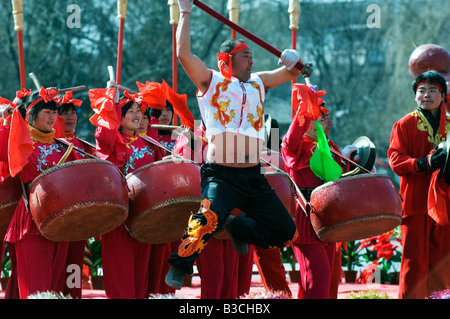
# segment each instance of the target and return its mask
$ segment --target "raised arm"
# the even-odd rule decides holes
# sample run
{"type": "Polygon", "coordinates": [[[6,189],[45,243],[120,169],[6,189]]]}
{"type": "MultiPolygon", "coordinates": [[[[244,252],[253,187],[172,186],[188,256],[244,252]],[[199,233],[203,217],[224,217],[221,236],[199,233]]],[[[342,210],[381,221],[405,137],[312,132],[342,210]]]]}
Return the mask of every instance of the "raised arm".
{"type": "Polygon", "coordinates": [[[176,37],[177,39],[177,56],[182,66],[196,87],[203,93],[208,88],[212,75],[211,70],[209,70],[200,58],[192,54],[191,50],[190,21],[190,13],[192,6],[193,0],[178,0],[180,8],[180,19],[178,24],[176,37]]]}
{"type": "MultiPolygon", "coordinates": [[[[286,82],[291,81],[295,79],[302,74],[302,70],[298,70],[295,66],[297,62],[301,60],[299,53],[295,50],[289,49],[283,51],[279,60],[279,64],[282,64],[283,66],[274,70],[270,71],[266,71],[258,72],[258,74],[261,78],[264,84],[266,89],[272,88],[286,82]]],[[[303,73],[312,72],[308,66],[305,66],[303,73]]]]}

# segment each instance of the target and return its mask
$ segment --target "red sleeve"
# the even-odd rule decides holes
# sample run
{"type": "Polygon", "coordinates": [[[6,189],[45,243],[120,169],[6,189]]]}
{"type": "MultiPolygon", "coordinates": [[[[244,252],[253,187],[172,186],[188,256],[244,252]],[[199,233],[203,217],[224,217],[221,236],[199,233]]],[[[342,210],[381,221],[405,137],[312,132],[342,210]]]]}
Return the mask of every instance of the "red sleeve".
{"type": "MultiPolygon", "coordinates": [[[[391,133],[390,144],[388,151],[388,157],[390,165],[392,169],[397,175],[402,176],[410,174],[418,174],[423,173],[418,170],[417,166],[417,162],[418,158],[410,156],[408,152],[408,147],[409,131],[406,124],[407,123],[397,122],[394,125],[391,133]]],[[[414,142],[414,138],[409,140],[414,142]]],[[[428,153],[424,153],[424,157],[425,155],[428,153]]]]}
{"type": "Polygon", "coordinates": [[[95,136],[96,142],[97,152],[100,158],[105,159],[109,157],[113,153],[118,134],[119,134],[117,130],[112,130],[99,126],[95,129],[95,136]]]}
{"type": "Polygon", "coordinates": [[[305,116],[305,120],[303,125],[299,125],[298,119],[294,118],[286,134],[283,138],[282,145],[282,153],[286,168],[290,170],[295,170],[299,162],[303,144],[303,136],[310,124],[311,119],[305,116]]]}
{"type": "Polygon", "coordinates": [[[10,129],[10,127],[8,126],[0,125],[0,161],[3,162],[8,162],[8,140],[10,129]]]}

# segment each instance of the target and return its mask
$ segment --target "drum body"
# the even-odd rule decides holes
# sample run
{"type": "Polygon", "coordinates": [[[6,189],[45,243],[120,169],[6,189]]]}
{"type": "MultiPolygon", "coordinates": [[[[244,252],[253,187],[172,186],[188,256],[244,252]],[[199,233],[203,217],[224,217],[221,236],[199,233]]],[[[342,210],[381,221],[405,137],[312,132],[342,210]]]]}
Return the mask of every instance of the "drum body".
{"type": "Polygon", "coordinates": [[[8,228],[13,215],[19,201],[23,193],[20,178],[17,176],[13,177],[9,177],[0,183],[0,235],[2,239],[4,237],[8,228]]]}
{"type": "Polygon", "coordinates": [[[401,199],[393,183],[387,176],[374,174],[360,174],[326,183],[316,188],[311,194],[310,207],[310,217],[312,225],[319,239],[324,242],[342,242],[362,239],[378,235],[393,229],[400,224],[402,217],[401,199]]]}
{"type": "Polygon", "coordinates": [[[127,175],[127,183],[133,198],[130,202],[129,215],[125,224],[131,236],[143,243],[156,244],[173,242],[181,238],[191,215],[199,210],[201,201],[201,185],[200,166],[193,161],[177,159],[165,159],[144,166],[127,175]]]}
{"type": "Polygon", "coordinates": [[[50,240],[63,242],[83,240],[103,234],[121,225],[125,220],[128,214],[129,199],[125,179],[117,167],[108,161],[98,159],[86,159],[73,161],[58,165],[43,172],[30,184],[30,207],[31,213],[43,236],[50,240]]]}

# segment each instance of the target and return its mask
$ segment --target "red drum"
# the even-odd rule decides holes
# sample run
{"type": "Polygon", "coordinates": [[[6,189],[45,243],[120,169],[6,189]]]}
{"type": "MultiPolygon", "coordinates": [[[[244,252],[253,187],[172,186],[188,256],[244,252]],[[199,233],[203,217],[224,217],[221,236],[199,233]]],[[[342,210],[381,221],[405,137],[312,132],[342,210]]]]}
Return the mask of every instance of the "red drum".
{"type": "Polygon", "coordinates": [[[141,242],[152,244],[169,243],[180,239],[188,224],[190,216],[199,210],[201,201],[201,185],[200,166],[193,161],[177,159],[165,159],[144,166],[134,171],[126,176],[131,195],[129,215],[125,223],[130,235],[141,242]]]}
{"type": "Polygon", "coordinates": [[[343,242],[367,238],[381,234],[394,228],[400,224],[402,217],[402,209],[400,196],[392,181],[387,176],[374,174],[360,174],[325,183],[313,190],[309,204],[311,223],[319,239],[324,242],[343,242]]]}
{"type": "MultiPolygon", "coordinates": [[[[296,203],[295,196],[296,192],[293,184],[290,178],[281,172],[268,171],[265,175],[268,181],[271,186],[275,191],[278,196],[291,216],[295,217],[296,209],[296,203]]],[[[215,238],[220,239],[229,239],[229,234],[225,229],[221,229],[216,233],[214,235],[215,238]]],[[[238,209],[232,209],[231,215],[237,216],[243,212],[238,209]]]]}
{"type": "Polygon", "coordinates": [[[63,242],[83,240],[103,234],[121,225],[125,220],[128,214],[129,201],[126,183],[123,175],[117,167],[110,162],[98,159],[85,159],[73,161],[58,165],[49,169],[37,176],[30,185],[30,207],[31,213],[43,236],[50,240],[63,242]]]}
{"type": "Polygon", "coordinates": [[[20,179],[17,175],[16,177],[8,177],[7,179],[0,183],[0,235],[2,239],[5,235],[17,205],[23,193],[20,179]]]}

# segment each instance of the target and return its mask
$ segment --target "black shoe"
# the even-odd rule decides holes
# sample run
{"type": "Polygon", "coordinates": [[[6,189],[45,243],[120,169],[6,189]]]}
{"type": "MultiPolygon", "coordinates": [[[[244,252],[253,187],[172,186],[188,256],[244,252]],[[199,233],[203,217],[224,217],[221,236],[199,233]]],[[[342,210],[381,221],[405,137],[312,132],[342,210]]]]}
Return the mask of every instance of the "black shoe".
{"type": "Polygon", "coordinates": [[[183,285],[184,278],[187,274],[179,267],[175,266],[171,266],[165,278],[165,281],[167,285],[175,289],[181,289],[183,285]]]}
{"type": "Polygon", "coordinates": [[[229,230],[229,229],[231,222],[235,217],[236,216],[230,215],[227,219],[225,223],[224,227],[227,231],[229,234],[232,245],[238,254],[243,255],[247,255],[249,251],[248,244],[243,242],[238,241],[235,239],[234,239],[229,230]]]}

